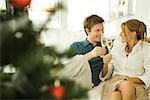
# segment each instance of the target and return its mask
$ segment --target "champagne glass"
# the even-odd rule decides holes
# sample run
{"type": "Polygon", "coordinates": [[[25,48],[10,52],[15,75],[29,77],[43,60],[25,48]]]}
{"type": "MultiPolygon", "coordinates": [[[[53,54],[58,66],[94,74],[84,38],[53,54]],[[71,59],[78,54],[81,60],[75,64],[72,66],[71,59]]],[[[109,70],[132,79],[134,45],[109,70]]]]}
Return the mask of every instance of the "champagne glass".
{"type": "Polygon", "coordinates": [[[107,41],[107,47],[110,53],[110,51],[113,45],[113,41],[114,40],[110,39],[108,40],[107,41]]]}
{"type": "MultiPolygon", "coordinates": [[[[101,40],[101,44],[103,48],[106,48],[107,46],[107,40],[106,36],[102,35],[101,40]]],[[[105,56],[103,55],[99,56],[103,58],[105,56]]]]}
{"type": "Polygon", "coordinates": [[[102,47],[106,48],[107,44],[107,39],[103,37],[102,39],[101,37],[101,43],[102,47]]]}

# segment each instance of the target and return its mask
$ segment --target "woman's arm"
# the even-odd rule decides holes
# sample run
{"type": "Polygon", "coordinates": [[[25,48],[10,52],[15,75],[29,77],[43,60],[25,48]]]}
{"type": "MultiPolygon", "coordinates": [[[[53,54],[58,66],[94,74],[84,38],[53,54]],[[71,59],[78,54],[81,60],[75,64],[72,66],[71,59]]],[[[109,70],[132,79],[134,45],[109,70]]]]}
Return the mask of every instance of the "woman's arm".
{"type": "Polygon", "coordinates": [[[103,66],[102,73],[102,77],[105,77],[108,72],[108,64],[104,64],[103,66]]]}
{"type": "Polygon", "coordinates": [[[142,76],[137,76],[138,78],[142,80],[145,84],[145,85],[147,89],[150,85],[150,52],[149,54],[150,49],[150,45],[147,43],[145,44],[143,44],[143,48],[141,52],[141,55],[143,59],[143,65],[142,65],[144,69],[144,74],[143,72],[142,76]]]}
{"type": "Polygon", "coordinates": [[[145,40],[146,42],[150,43],[150,38],[146,37],[145,40]]]}
{"type": "Polygon", "coordinates": [[[140,79],[136,77],[128,77],[127,80],[137,84],[145,85],[143,81],[140,79]]]}
{"type": "Polygon", "coordinates": [[[102,77],[105,77],[107,75],[108,71],[108,63],[109,65],[111,58],[112,60],[112,55],[111,54],[107,54],[103,59],[103,64],[104,62],[102,72],[102,77]]]}

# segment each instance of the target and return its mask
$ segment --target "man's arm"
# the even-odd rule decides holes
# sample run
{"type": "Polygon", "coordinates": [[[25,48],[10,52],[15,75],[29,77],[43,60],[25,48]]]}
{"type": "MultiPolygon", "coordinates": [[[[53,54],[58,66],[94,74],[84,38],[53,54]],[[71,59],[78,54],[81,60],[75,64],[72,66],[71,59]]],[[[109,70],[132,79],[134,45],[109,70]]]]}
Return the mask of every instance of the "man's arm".
{"type": "MultiPolygon", "coordinates": [[[[88,51],[85,55],[84,53],[84,56],[88,61],[96,57],[106,54],[107,50],[104,48],[98,46],[97,45],[94,49],[89,52],[88,51]]],[[[78,55],[83,54],[83,48],[81,44],[80,46],[80,44],[76,42],[74,43],[70,46],[70,51],[72,52],[73,56],[78,54],[80,54],[78,55]]]]}

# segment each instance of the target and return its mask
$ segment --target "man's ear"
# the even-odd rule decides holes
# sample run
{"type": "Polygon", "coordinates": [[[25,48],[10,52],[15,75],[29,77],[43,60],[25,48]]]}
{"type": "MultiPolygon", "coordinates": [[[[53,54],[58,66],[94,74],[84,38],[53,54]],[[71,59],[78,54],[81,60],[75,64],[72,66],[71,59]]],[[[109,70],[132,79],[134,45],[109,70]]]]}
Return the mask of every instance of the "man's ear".
{"type": "Polygon", "coordinates": [[[87,28],[85,28],[86,33],[89,34],[90,30],[87,28]]]}

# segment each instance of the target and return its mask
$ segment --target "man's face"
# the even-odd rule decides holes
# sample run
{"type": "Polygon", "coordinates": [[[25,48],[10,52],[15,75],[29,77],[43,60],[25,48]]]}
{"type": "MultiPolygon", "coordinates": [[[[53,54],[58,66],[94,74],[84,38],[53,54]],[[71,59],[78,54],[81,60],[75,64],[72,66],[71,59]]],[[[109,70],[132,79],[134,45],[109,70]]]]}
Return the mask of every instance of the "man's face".
{"type": "Polygon", "coordinates": [[[92,40],[94,43],[99,42],[100,42],[101,38],[101,36],[102,36],[104,32],[104,28],[103,23],[99,23],[95,25],[90,29],[92,30],[88,32],[88,39],[89,37],[91,41],[92,40]]]}

